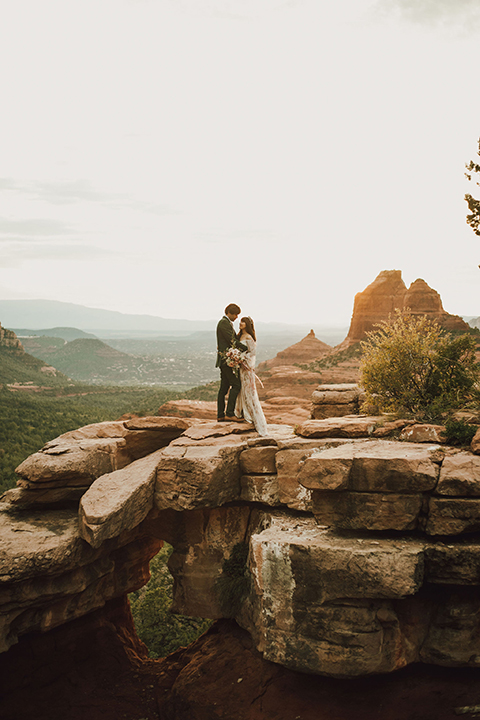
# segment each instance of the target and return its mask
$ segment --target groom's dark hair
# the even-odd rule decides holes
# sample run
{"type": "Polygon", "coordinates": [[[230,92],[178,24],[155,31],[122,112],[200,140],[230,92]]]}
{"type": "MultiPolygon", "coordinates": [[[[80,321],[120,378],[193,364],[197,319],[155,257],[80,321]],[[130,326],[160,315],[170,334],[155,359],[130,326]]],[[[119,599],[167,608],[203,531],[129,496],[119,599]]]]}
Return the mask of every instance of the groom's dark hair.
{"type": "Polygon", "coordinates": [[[238,315],[242,312],[241,311],[240,307],[236,304],[234,303],[230,303],[225,309],[225,315],[229,314],[234,314],[238,315]]]}

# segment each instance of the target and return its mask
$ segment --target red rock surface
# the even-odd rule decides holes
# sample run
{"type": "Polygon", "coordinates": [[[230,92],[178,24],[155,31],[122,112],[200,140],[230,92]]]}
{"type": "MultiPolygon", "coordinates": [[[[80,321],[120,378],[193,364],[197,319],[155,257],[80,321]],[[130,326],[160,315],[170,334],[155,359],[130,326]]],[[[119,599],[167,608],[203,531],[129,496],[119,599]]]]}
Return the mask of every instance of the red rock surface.
{"type": "Polygon", "coordinates": [[[297,673],[263,660],[254,647],[248,634],[231,621],[220,621],[188,648],[181,649],[162,660],[148,660],[143,644],[136,637],[127,603],[121,600],[109,603],[107,607],[46,634],[36,634],[24,638],[7,653],[0,655],[0,690],[2,698],[2,720],[139,720],[455,720],[459,708],[478,706],[480,695],[480,670],[417,666],[412,666],[396,673],[352,680],[341,680],[297,673]]]}
{"type": "Polygon", "coordinates": [[[399,270],[385,271],[380,273],[374,281],[363,291],[355,295],[353,314],[349,331],[346,339],[336,349],[344,349],[364,338],[366,332],[373,330],[375,325],[388,319],[397,309],[402,311],[407,309],[414,315],[425,315],[437,322],[448,330],[468,331],[469,327],[459,316],[449,314],[443,308],[440,295],[422,279],[415,280],[407,290],[399,270]]]}
{"type": "Polygon", "coordinates": [[[280,352],[272,359],[265,361],[258,366],[258,371],[261,372],[274,367],[283,366],[292,366],[298,363],[308,363],[331,352],[333,347],[317,339],[312,329],[307,336],[297,343],[280,352]]]}
{"type": "MultiPolygon", "coordinates": [[[[289,397],[280,395],[264,400],[265,395],[262,393],[262,407],[268,423],[294,425],[303,422],[310,417],[310,409],[311,403],[308,398],[289,397]]],[[[158,415],[194,418],[208,420],[216,420],[216,401],[173,400],[166,403],[158,409],[158,415]]],[[[309,397],[313,388],[310,387],[309,397]]]]}

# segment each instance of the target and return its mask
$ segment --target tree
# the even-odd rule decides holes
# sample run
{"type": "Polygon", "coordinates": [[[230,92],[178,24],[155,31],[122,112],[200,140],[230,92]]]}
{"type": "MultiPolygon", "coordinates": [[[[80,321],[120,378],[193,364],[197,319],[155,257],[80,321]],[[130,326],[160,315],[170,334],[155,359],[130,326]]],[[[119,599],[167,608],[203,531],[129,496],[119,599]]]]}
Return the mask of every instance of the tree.
{"type": "Polygon", "coordinates": [[[361,382],[367,393],[367,401],[376,404],[382,411],[411,414],[428,419],[434,419],[447,410],[463,406],[468,398],[473,396],[479,377],[479,366],[475,358],[476,342],[470,334],[453,337],[444,332],[439,325],[423,316],[418,317],[397,311],[394,318],[377,326],[378,330],[367,333],[367,339],[362,342],[363,353],[361,367],[361,382]]]}
{"type": "MultiPolygon", "coordinates": [[[[465,194],[465,199],[471,214],[467,214],[466,220],[476,235],[480,236],[480,201],[476,199],[469,194],[465,194]]],[[[470,182],[472,179],[472,173],[480,174],[480,164],[470,161],[471,162],[465,166],[467,171],[465,175],[470,182]]],[[[478,144],[478,150],[477,155],[480,155],[480,138],[478,144]]],[[[476,180],[476,184],[480,187],[480,181],[476,180]]]]}

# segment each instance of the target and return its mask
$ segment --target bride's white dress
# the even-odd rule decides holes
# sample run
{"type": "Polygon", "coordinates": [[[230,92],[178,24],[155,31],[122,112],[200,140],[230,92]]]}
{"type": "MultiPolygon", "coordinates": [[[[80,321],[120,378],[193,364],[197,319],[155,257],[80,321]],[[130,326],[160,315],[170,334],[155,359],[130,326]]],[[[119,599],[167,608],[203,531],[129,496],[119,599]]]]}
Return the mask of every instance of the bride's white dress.
{"type": "Polygon", "coordinates": [[[253,424],[259,435],[266,436],[268,433],[266,420],[261,406],[256,387],[255,373],[254,373],[256,358],[256,344],[252,337],[249,335],[240,341],[247,346],[247,352],[245,362],[246,368],[240,367],[241,390],[238,396],[236,404],[235,413],[237,417],[243,416],[246,421],[253,424]]]}

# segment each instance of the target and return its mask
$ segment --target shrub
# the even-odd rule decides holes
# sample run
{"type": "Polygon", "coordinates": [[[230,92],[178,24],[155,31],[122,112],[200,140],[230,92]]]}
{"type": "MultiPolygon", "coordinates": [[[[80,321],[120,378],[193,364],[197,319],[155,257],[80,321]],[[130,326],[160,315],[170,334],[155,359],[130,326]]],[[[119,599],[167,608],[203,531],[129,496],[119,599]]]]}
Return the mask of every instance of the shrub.
{"type": "Polygon", "coordinates": [[[367,339],[362,342],[363,354],[361,366],[361,382],[367,394],[367,402],[376,403],[382,412],[406,413],[428,419],[438,418],[446,411],[455,407],[463,406],[467,399],[473,397],[479,376],[479,366],[475,358],[476,343],[472,336],[467,334],[454,337],[444,332],[436,322],[429,320],[424,316],[418,317],[397,311],[394,318],[377,326],[378,330],[367,333],[367,339]]]}
{"type": "Polygon", "coordinates": [[[448,444],[465,446],[470,444],[479,427],[468,423],[464,420],[447,419],[445,423],[445,431],[446,441],[448,444]]]}

